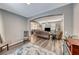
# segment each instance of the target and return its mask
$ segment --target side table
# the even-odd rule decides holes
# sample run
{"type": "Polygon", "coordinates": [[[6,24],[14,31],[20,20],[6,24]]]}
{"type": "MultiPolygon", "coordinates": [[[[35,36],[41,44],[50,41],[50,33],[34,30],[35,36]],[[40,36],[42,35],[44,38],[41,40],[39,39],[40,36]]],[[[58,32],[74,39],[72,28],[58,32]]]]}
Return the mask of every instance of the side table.
{"type": "Polygon", "coordinates": [[[8,43],[1,43],[0,46],[0,51],[2,51],[3,47],[5,47],[6,45],[7,49],[8,52],[9,48],[8,43]]]}

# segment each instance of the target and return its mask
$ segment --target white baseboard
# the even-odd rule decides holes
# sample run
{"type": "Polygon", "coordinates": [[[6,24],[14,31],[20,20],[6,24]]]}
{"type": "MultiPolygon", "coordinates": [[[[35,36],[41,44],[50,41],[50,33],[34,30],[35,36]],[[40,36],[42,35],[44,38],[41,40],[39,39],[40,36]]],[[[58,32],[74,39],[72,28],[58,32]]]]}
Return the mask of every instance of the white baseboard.
{"type": "Polygon", "coordinates": [[[11,46],[12,46],[17,44],[23,42],[23,40],[21,40],[14,43],[8,45],[11,46]]]}

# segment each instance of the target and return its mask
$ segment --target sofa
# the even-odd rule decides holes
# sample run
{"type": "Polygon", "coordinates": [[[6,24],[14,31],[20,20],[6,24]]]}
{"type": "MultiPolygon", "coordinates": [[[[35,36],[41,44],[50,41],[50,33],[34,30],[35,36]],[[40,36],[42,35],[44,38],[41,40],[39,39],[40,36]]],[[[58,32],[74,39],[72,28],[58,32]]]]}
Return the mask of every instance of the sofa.
{"type": "Polygon", "coordinates": [[[31,42],[35,42],[39,40],[39,38],[42,39],[49,40],[50,38],[50,33],[46,31],[40,30],[32,30],[31,33],[31,42]]]}

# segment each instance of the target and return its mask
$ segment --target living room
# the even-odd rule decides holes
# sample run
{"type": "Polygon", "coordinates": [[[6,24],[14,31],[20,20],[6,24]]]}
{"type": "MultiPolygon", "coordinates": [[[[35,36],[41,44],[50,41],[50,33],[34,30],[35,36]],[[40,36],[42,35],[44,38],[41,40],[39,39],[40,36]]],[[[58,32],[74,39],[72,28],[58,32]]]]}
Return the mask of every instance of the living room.
{"type": "Polygon", "coordinates": [[[66,43],[63,42],[64,38],[65,40],[70,38],[77,39],[79,38],[78,23],[79,19],[78,21],[79,16],[78,18],[79,10],[79,4],[73,3],[75,4],[71,3],[70,4],[64,3],[38,3],[34,4],[36,3],[31,3],[30,5],[23,3],[0,3],[0,40],[1,38],[0,43],[1,43],[0,50],[1,50],[0,54],[7,55],[11,54],[16,55],[31,55],[29,54],[36,55],[34,54],[39,55],[37,54],[44,55],[65,55],[67,51],[68,56],[69,54],[73,55],[73,53],[69,52],[66,47],[66,46],[61,45],[66,43]],[[19,52],[17,51],[22,52],[24,53],[18,53],[19,52]],[[8,51],[6,51],[6,46],[7,48],[8,51]],[[54,40],[54,39],[58,39],[59,40],[54,40]],[[21,51],[20,50],[23,48],[23,50],[21,51]],[[55,35],[54,33],[55,31],[55,35]],[[35,13],[36,12],[38,13],[35,13]],[[31,14],[32,13],[34,14],[31,14]],[[39,34],[40,33],[42,34],[39,34]],[[58,33],[60,34],[57,34],[58,33]],[[28,48],[25,48],[26,47],[28,48]],[[31,52],[28,52],[29,51],[31,52]]]}

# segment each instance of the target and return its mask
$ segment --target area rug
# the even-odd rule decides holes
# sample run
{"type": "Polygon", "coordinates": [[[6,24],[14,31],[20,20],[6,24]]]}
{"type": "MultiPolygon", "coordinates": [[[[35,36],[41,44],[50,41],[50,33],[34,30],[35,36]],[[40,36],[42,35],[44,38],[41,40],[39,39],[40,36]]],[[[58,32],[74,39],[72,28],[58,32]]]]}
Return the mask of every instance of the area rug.
{"type": "Polygon", "coordinates": [[[20,48],[19,48],[15,51],[8,55],[55,55],[55,53],[51,51],[48,51],[48,50],[41,47],[33,44],[31,43],[27,43],[27,44],[23,46],[20,48]]]}

